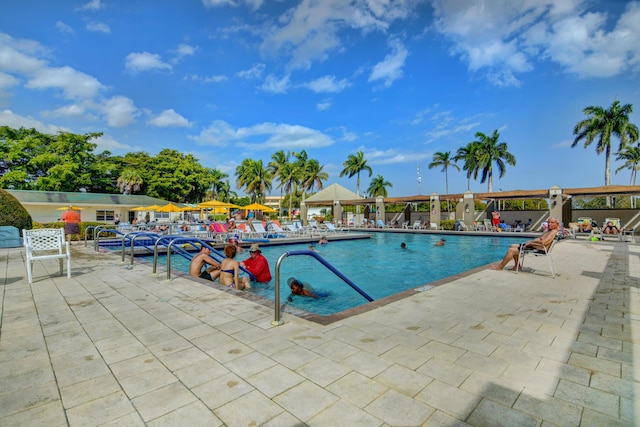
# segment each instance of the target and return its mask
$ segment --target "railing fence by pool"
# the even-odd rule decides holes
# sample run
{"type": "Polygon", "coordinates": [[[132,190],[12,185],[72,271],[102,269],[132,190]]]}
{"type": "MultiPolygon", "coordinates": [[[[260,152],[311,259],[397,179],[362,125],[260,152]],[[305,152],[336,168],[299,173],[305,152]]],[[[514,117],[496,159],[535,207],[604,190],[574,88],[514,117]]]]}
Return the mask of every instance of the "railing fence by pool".
{"type": "Polygon", "coordinates": [[[294,250],[283,253],[278,259],[275,270],[275,280],[274,309],[274,320],[271,324],[275,326],[282,324],[280,302],[280,268],[283,261],[290,256],[304,255],[313,257],[355,290],[366,299],[370,302],[375,300],[334,267],[316,252],[308,250],[294,250]]]}

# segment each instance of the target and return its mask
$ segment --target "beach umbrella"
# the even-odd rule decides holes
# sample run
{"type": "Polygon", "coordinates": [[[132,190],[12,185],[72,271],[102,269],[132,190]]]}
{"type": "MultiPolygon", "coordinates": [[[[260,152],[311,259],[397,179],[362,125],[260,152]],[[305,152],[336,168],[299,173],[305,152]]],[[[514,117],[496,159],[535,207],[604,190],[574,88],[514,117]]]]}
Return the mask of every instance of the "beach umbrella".
{"type": "Polygon", "coordinates": [[[217,200],[211,200],[209,201],[200,203],[198,206],[201,208],[239,208],[241,207],[231,203],[230,203],[217,200]]]}
{"type": "Polygon", "coordinates": [[[268,212],[272,213],[277,211],[270,207],[256,203],[254,203],[249,205],[241,207],[241,209],[246,210],[268,212]]]}
{"type": "Polygon", "coordinates": [[[171,203],[168,204],[159,208],[154,210],[161,212],[170,212],[168,213],[175,212],[183,212],[182,208],[178,206],[171,203]]]}
{"type": "Polygon", "coordinates": [[[132,211],[141,211],[146,210],[148,209],[144,206],[141,206],[137,207],[130,209],[132,211]]]}
{"type": "Polygon", "coordinates": [[[84,209],[84,208],[76,206],[70,205],[68,205],[55,209],[58,210],[64,211],[69,210],[75,210],[79,211],[84,209]]]}

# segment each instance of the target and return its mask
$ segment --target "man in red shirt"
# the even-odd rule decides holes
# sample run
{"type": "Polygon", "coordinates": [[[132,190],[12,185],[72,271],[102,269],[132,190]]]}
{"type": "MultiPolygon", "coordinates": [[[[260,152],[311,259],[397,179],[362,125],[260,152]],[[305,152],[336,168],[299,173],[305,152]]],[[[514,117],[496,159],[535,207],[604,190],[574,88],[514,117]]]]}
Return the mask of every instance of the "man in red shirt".
{"type": "Polygon", "coordinates": [[[255,276],[257,282],[269,282],[272,278],[267,259],[262,255],[258,244],[252,244],[249,250],[250,254],[250,258],[247,259],[240,263],[240,266],[245,268],[255,276]]]}

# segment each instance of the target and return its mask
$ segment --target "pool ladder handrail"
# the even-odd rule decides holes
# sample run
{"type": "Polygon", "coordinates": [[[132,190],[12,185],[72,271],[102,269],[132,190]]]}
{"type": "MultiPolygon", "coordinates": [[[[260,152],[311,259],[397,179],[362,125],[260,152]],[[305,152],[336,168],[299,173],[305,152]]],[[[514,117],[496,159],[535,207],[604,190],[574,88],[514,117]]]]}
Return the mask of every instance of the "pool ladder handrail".
{"type": "Polygon", "coordinates": [[[274,320],[270,323],[274,326],[282,325],[280,301],[280,270],[282,262],[289,256],[306,255],[313,257],[326,267],[370,302],[374,301],[374,299],[361,289],[342,273],[334,267],[320,255],[314,251],[308,250],[294,250],[283,253],[277,260],[275,271],[275,284],[274,307],[274,320]]]}

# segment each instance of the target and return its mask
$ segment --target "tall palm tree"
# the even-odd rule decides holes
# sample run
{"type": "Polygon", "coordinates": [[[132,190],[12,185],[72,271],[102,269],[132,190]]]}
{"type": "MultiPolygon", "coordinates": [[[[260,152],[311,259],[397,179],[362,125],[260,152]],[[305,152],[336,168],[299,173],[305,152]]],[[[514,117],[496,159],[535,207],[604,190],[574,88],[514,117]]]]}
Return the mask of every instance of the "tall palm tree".
{"type": "MultiPolygon", "coordinates": [[[[617,173],[621,170],[626,169],[630,169],[631,171],[630,185],[636,185],[637,172],[640,168],[640,146],[635,145],[626,147],[621,151],[617,153],[616,160],[624,160],[625,162],[622,166],[618,167],[615,172],[617,173]]],[[[631,208],[635,208],[635,196],[631,195],[630,198],[631,208]]]]}
{"type": "Polygon", "coordinates": [[[506,150],[509,148],[506,142],[499,142],[500,136],[498,130],[494,130],[492,134],[488,136],[481,132],[476,133],[476,141],[472,142],[478,144],[474,148],[474,154],[477,168],[474,173],[474,178],[477,178],[478,171],[482,173],[481,183],[488,182],[488,192],[492,192],[493,168],[495,163],[498,169],[500,179],[506,174],[506,165],[516,166],[516,160],[514,156],[506,150]]]}
{"type": "Polygon", "coordinates": [[[225,202],[230,202],[231,198],[233,197],[237,197],[237,193],[236,192],[231,190],[231,186],[229,180],[225,180],[220,186],[217,194],[218,200],[225,202]]]}
{"type": "Polygon", "coordinates": [[[329,177],[328,173],[323,171],[323,167],[316,159],[311,159],[306,162],[303,173],[301,185],[304,191],[313,192],[316,185],[319,191],[324,187],[323,181],[326,181],[329,177]]]}
{"type": "Polygon", "coordinates": [[[209,173],[209,177],[211,182],[210,193],[210,199],[216,199],[224,183],[223,180],[229,176],[225,173],[217,169],[211,169],[209,173]]]}
{"type": "Polygon", "coordinates": [[[382,175],[378,174],[377,176],[372,179],[368,188],[367,193],[369,197],[379,197],[377,196],[388,197],[387,187],[391,187],[393,186],[391,182],[386,181],[382,175]]]}
{"type": "Polygon", "coordinates": [[[442,171],[445,172],[446,190],[446,194],[449,194],[448,183],[448,168],[451,167],[456,169],[460,172],[460,168],[455,162],[455,158],[452,157],[450,151],[445,152],[437,152],[434,154],[433,161],[428,165],[429,169],[437,168],[438,167],[442,167],[442,171]]]}
{"type": "Polygon", "coordinates": [[[280,181],[279,187],[284,189],[285,194],[289,195],[288,212],[289,219],[291,217],[292,208],[293,192],[297,191],[297,187],[300,181],[300,171],[293,162],[287,162],[280,171],[279,181],[280,181]]]}
{"type": "Polygon", "coordinates": [[[574,129],[575,138],[572,147],[574,147],[583,139],[585,149],[599,136],[596,148],[597,155],[605,151],[605,186],[610,185],[610,171],[611,139],[612,135],[616,136],[620,142],[618,151],[622,151],[628,145],[634,143],[638,140],[638,127],[634,124],[630,123],[629,116],[632,112],[632,104],[621,105],[619,101],[614,101],[609,110],[596,106],[588,106],[582,112],[589,117],[579,122],[574,129]]]}
{"type": "Polygon", "coordinates": [[[117,179],[117,186],[123,194],[130,194],[139,191],[143,183],[143,180],[139,172],[135,169],[129,167],[123,170],[120,175],[117,179]]]}
{"type": "Polygon", "coordinates": [[[357,151],[355,155],[350,154],[347,159],[343,164],[344,169],[340,172],[340,178],[346,175],[351,179],[355,174],[357,177],[356,194],[360,195],[360,173],[363,171],[369,171],[369,178],[372,174],[372,168],[367,165],[367,160],[364,159],[364,155],[362,151],[357,151]]]}
{"type": "Polygon", "coordinates": [[[265,194],[271,190],[271,186],[272,178],[270,174],[264,166],[262,160],[244,159],[240,165],[236,168],[237,188],[241,188],[244,187],[246,192],[250,195],[251,202],[263,203],[265,194]]]}
{"type": "Polygon", "coordinates": [[[478,143],[471,142],[464,147],[458,148],[458,149],[454,158],[454,161],[464,161],[463,168],[466,172],[468,183],[468,191],[470,191],[470,181],[472,176],[477,173],[477,163],[475,155],[475,151],[478,143]]]}
{"type": "MultiPolygon", "coordinates": [[[[283,199],[283,190],[282,179],[281,174],[286,164],[288,163],[290,155],[289,153],[285,153],[283,150],[279,150],[272,155],[271,160],[267,166],[267,168],[273,177],[277,179],[280,183],[277,188],[280,188],[280,201],[284,200],[283,199]]],[[[282,217],[282,203],[279,203],[279,217],[282,217]]]]}

